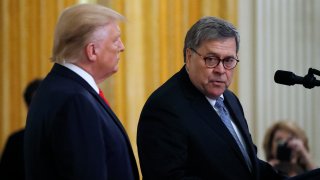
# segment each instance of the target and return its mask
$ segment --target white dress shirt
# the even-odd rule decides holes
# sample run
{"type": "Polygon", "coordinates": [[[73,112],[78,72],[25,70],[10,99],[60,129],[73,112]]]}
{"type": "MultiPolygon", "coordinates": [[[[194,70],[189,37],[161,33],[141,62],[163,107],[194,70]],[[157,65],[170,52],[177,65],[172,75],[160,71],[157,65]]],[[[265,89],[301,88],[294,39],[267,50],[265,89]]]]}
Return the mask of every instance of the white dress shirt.
{"type": "Polygon", "coordinates": [[[77,74],[85,80],[99,95],[99,88],[95,82],[93,77],[88,73],[81,68],[71,63],[64,63],[60,65],[67,67],[65,68],[67,68],[71,70],[77,74]]]}

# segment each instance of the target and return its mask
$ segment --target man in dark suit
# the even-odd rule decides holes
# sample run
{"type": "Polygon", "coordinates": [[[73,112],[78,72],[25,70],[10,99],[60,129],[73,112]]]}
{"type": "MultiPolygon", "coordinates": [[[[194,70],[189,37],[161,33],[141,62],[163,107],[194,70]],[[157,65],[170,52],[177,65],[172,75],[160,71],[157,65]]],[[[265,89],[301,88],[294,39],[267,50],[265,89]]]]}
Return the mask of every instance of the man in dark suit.
{"type": "Polygon", "coordinates": [[[181,179],[211,179],[235,180],[282,179],[283,177],[277,174],[269,164],[258,159],[256,153],[256,147],[253,143],[241,104],[238,99],[228,88],[232,80],[234,69],[239,61],[237,55],[239,48],[239,36],[235,26],[223,20],[213,17],[204,17],[194,24],[188,32],[185,39],[184,52],[185,66],[151,95],[142,110],[138,126],[137,143],[142,173],[144,180],[181,179]]]}
{"type": "MultiPolygon", "coordinates": [[[[24,164],[23,147],[24,133],[25,129],[24,128],[10,135],[5,146],[1,159],[0,164],[0,179],[3,180],[23,180],[25,179],[24,164]]],[[[30,105],[32,98],[36,92],[36,91],[42,80],[40,79],[35,79],[29,83],[25,89],[24,94],[23,92],[24,101],[28,109],[30,105]]]]}
{"type": "Polygon", "coordinates": [[[99,5],[89,4],[80,4],[65,9],[60,16],[55,31],[52,60],[55,64],[41,84],[32,102],[28,113],[25,137],[26,180],[33,180],[138,180],[139,176],[137,166],[129,140],[125,131],[119,120],[99,93],[99,84],[118,70],[119,53],[124,51],[124,46],[120,37],[120,30],[118,24],[125,17],[110,9],[99,5]]]}

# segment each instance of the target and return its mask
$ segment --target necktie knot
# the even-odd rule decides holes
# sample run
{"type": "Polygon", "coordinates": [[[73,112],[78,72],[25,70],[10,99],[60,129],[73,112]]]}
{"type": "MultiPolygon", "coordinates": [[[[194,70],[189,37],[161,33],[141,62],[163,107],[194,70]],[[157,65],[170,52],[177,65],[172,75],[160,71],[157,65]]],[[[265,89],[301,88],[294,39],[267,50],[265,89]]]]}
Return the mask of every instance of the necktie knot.
{"type": "Polygon", "coordinates": [[[218,111],[218,112],[221,117],[222,115],[224,116],[228,114],[228,113],[223,102],[223,98],[221,97],[219,97],[216,101],[215,106],[218,111]]]}

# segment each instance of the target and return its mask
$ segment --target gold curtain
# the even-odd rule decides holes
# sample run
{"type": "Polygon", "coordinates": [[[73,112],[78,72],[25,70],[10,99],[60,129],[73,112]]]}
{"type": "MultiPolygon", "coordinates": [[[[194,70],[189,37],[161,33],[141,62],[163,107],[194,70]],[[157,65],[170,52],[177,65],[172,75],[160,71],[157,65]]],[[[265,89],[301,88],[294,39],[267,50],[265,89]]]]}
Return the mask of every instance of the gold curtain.
{"type": "MultiPolygon", "coordinates": [[[[145,102],[149,95],[183,66],[183,48],[185,35],[187,31],[200,17],[207,16],[217,16],[227,20],[237,25],[237,4],[238,0],[102,0],[98,1],[99,4],[106,5],[116,10],[127,17],[127,22],[121,25],[122,36],[126,49],[121,58],[119,71],[102,85],[103,88],[111,102],[112,107],[124,125],[131,140],[133,147],[136,153],[136,135],[137,125],[140,113],[145,102]]],[[[237,94],[237,70],[234,79],[231,89],[237,94]]]]}
{"type": "MultiPolygon", "coordinates": [[[[111,106],[127,130],[135,152],[136,152],[136,132],[139,115],[143,105],[150,94],[183,66],[183,46],[185,34],[192,24],[196,22],[200,17],[208,15],[221,17],[237,25],[237,0],[81,0],[81,2],[94,2],[111,7],[127,17],[127,22],[121,24],[122,36],[126,49],[121,56],[119,72],[100,85],[110,102],[111,106]]],[[[0,107],[0,149],[1,151],[9,134],[25,125],[26,108],[22,98],[23,91],[27,83],[36,77],[45,77],[52,65],[49,60],[51,53],[52,39],[55,22],[60,12],[64,7],[79,2],[75,0],[1,0],[0,5],[1,10],[0,29],[1,44],[0,49],[1,60],[0,85],[1,100],[0,107]]],[[[237,93],[237,71],[231,88],[237,93]]]]}
{"type": "Polygon", "coordinates": [[[23,99],[23,92],[28,83],[35,78],[43,78],[51,68],[52,64],[49,59],[51,55],[51,51],[54,27],[58,16],[61,10],[70,5],[76,2],[76,0],[1,0],[0,3],[0,54],[1,58],[0,65],[0,152],[1,152],[9,134],[19,129],[24,127],[25,123],[27,108],[23,99]]]}

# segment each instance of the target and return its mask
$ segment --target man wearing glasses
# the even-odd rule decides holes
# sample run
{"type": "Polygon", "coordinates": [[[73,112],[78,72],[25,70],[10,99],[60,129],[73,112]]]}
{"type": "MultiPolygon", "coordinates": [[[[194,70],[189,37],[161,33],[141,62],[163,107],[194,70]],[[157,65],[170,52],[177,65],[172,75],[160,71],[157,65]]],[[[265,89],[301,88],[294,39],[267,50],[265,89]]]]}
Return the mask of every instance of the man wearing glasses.
{"type": "Polygon", "coordinates": [[[275,172],[269,164],[258,159],[256,153],[256,147],[253,143],[241,104],[238,99],[228,88],[232,80],[234,69],[239,61],[237,55],[239,48],[239,34],[233,25],[221,19],[213,17],[204,17],[194,24],[186,35],[184,47],[184,58],[185,66],[150,96],[143,109],[140,118],[138,127],[137,142],[142,173],[144,180],[183,179],[219,179],[230,180],[271,179],[275,180],[284,178],[275,172]]]}

